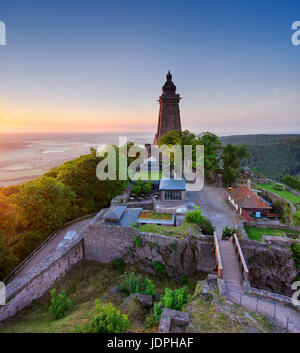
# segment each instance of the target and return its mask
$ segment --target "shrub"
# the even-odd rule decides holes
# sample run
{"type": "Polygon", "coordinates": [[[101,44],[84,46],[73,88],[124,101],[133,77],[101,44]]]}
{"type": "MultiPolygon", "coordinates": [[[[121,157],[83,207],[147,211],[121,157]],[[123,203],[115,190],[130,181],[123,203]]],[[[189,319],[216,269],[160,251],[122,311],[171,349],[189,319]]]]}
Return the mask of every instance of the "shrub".
{"type": "Polygon", "coordinates": [[[187,303],[189,298],[188,287],[184,286],[178,289],[172,290],[168,288],[165,289],[165,295],[163,296],[161,301],[164,307],[171,309],[178,310],[182,310],[183,305],[187,303]]]}
{"type": "MultiPolygon", "coordinates": [[[[159,320],[157,321],[155,316],[153,311],[152,313],[147,316],[146,319],[145,327],[146,329],[150,329],[156,326],[157,326],[157,324],[159,320]]],[[[156,303],[153,305],[157,304],[159,303],[156,303]]]]}
{"type": "Polygon", "coordinates": [[[154,298],[156,294],[155,287],[155,286],[152,282],[151,280],[146,277],[145,280],[145,294],[150,295],[154,298]]]}
{"type": "Polygon", "coordinates": [[[293,254],[293,256],[298,270],[299,269],[300,271],[300,244],[299,242],[297,243],[292,246],[293,254]]]}
{"type": "Polygon", "coordinates": [[[150,182],[145,182],[142,187],[142,191],[145,193],[150,193],[152,190],[152,183],[150,182]]]}
{"type": "Polygon", "coordinates": [[[142,237],[139,235],[134,241],[136,247],[141,247],[142,245],[142,237]]]}
{"type": "Polygon", "coordinates": [[[157,274],[161,276],[165,276],[166,274],[165,268],[164,265],[157,261],[155,261],[154,264],[154,269],[157,274]]]}
{"type": "Polygon", "coordinates": [[[130,327],[130,323],[126,314],[121,314],[120,311],[115,308],[111,302],[105,305],[100,305],[99,300],[96,300],[96,312],[89,324],[90,328],[90,332],[99,333],[123,333],[127,331],[130,327]]]}
{"type": "Polygon", "coordinates": [[[199,207],[195,207],[195,209],[193,211],[187,212],[185,217],[185,221],[196,224],[200,225],[203,220],[204,216],[202,216],[202,212],[200,208],[199,207]]]}
{"type": "Polygon", "coordinates": [[[207,218],[202,215],[202,212],[200,208],[199,207],[195,207],[195,209],[193,211],[187,212],[185,218],[185,222],[193,223],[199,225],[201,230],[203,234],[208,235],[213,235],[215,229],[207,218]]]}
{"type": "Polygon", "coordinates": [[[141,275],[135,276],[136,275],[132,272],[129,276],[129,274],[125,274],[120,277],[120,281],[119,290],[127,293],[131,295],[131,294],[138,293],[150,295],[154,298],[156,294],[155,287],[151,280],[148,278],[143,279],[141,275]]]}
{"type": "Polygon", "coordinates": [[[49,307],[49,311],[54,315],[56,319],[60,319],[65,316],[64,315],[71,305],[71,301],[67,298],[65,291],[62,291],[60,294],[56,295],[56,289],[54,289],[50,291],[51,299],[51,304],[49,307]]]}
{"type": "Polygon", "coordinates": [[[231,228],[227,226],[223,229],[222,236],[222,237],[227,238],[228,238],[234,235],[235,231],[235,228],[231,228]]]}
{"type": "Polygon", "coordinates": [[[208,220],[207,219],[203,219],[203,220],[200,226],[202,233],[206,235],[213,235],[214,233],[215,227],[213,227],[212,223],[208,220]]]}
{"type": "Polygon", "coordinates": [[[176,251],[177,250],[177,246],[176,243],[171,243],[170,246],[172,250],[176,251]]]}
{"type": "Polygon", "coordinates": [[[278,191],[283,191],[285,190],[285,186],[279,183],[275,183],[272,185],[273,189],[274,189],[278,191]]]}
{"type": "Polygon", "coordinates": [[[160,320],[163,309],[163,305],[162,302],[156,303],[158,302],[154,303],[153,312],[153,316],[156,323],[158,323],[160,320]]]}
{"type": "Polygon", "coordinates": [[[159,321],[163,310],[163,308],[167,308],[175,310],[181,311],[183,307],[188,301],[190,298],[190,296],[188,292],[188,288],[187,286],[183,286],[183,287],[174,290],[167,288],[165,289],[165,293],[162,297],[160,302],[154,304],[154,308],[153,311],[154,317],[157,322],[159,321]]]}
{"type": "Polygon", "coordinates": [[[142,187],[139,185],[135,185],[132,190],[132,192],[136,194],[140,194],[142,191],[142,187]]]}
{"type": "Polygon", "coordinates": [[[187,283],[187,276],[186,275],[182,275],[180,278],[180,283],[183,285],[187,283]]]}
{"type": "Polygon", "coordinates": [[[115,258],[113,261],[113,267],[116,269],[120,270],[122,273],[124,270],[125,263],[124,260],[121,258],[115,258]]]}
{"type": "Polygon", "coordinates": [[[293,218],[293,222],[295,226],[300,226],[300,208],[297,208],[296,214],[295,212],[292,216],[293,218]]]}

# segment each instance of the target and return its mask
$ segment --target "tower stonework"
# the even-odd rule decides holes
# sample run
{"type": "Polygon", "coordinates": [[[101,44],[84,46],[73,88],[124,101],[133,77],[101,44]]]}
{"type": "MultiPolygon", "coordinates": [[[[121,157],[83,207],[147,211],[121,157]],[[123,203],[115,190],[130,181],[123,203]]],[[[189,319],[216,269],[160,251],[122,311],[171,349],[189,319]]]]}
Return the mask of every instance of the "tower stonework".
{"type": "Polygon", "coordinates": [[[170,130],[176,130],[181,131],[181,123],[179,106],[179,102],[181,98],[179,94],[176,94],[176,87],[173,82],[171,74],[169,70],[166,76],[167,80],[162,88],[162,94],[159,98],[160,107],[159,114],[157,132],[154,138],[153,144],[156,145],[158,144],[158,140],[163,136],[170,130]]]}

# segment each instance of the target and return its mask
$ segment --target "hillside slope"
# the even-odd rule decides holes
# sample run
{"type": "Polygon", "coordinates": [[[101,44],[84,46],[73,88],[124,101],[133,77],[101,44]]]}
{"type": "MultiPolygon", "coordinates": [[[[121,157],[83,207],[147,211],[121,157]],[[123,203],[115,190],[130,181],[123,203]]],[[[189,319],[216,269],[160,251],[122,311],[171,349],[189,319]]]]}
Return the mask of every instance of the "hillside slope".
{"type": "Polygon", "coordinates": [[[229,143],[236,144],[245,144],[247,147],[251,157],[243,161],[243,165],[254,168],[262,174],[271,178],[278,179],[287,174],[295,176],[300,175],[300,135],[265,135],[241,135],[221,137],[220,139],[224,145],[229,143]]]}

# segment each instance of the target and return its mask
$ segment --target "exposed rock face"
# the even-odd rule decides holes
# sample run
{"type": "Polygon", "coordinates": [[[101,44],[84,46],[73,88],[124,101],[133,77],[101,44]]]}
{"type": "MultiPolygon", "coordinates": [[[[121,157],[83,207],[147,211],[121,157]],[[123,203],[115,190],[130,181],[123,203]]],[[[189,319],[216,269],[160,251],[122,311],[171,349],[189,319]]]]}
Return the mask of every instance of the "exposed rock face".
{"type": "Polygon", "coordinates": [[[155,274],[155,263],[161,264],[165,270],[168,276],[179,278],[183,275],[190,276],[203,272],[212,272],[216,263],[216,259],[213,250],[214,246],[213,241],[213,237],[207,236],[199,236],[196,238],[189,236],[180,240],[176,238],[157,234],[140,232],[135,228],[130,227],[110,226],[98,224],[93,224],[88,227],[84,239],[86,259],[97,261],[104,263],[108,263],[117,258],[123,258],[126,263],[136,264],[144,271],[148,273],[155,274]],[[136,241],[138,237],[140,241],[136,241]]]}
{"type": "Polygon", "coordinates": [[[155,275],[155,269],[154,264],[157,262],[163,265],[168,276],[172,277],[179,278],[183,275],[192,276],[202,272],[212,272],[216,262],[211,239],[205,241],[201,241],[189,238],[181,240],[175,238],[162,236],[156,237],[156,235],[149,233],[143,233],[142,244],[139,246],[134,246],[132,250],[124,260],[133,263],[137,263],[140,268],[144,271],[155,275]]]}
{"type": "Polygon", "coordinates": [[[297,275],[297,269],[293,257],[291,246],[292,241],[285,238],[277,237],[264,237],[265,242],[261,243],[254,241],[243,239],[239,240],[244,254],[249,271],[249,281],[252,286],[264,289],[269,289],[289,295],[293,293],[291,286],[297,275]]]}

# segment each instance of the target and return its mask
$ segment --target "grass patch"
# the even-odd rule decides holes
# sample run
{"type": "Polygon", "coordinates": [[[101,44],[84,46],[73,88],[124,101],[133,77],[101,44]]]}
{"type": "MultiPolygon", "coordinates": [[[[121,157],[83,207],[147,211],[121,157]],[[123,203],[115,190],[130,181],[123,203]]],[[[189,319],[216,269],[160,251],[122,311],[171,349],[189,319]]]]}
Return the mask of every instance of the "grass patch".
{"type": "Polygon", "coordinates": [[[238,305],[227,306],[225,301],[222,305],[223,310],[220,311],[219,306],[212,302],[198,298],[187,304],[189,308],[191,323],[191,332],[208,333],[235,333],[258,332],[271,332],[274,326],[266,319],[262,316],[257,314],[252,314],[238,305]]]}
{"type": "Polygon", "coordinates": [[[195,227],[195,225],[187,222],[184,222],[181,226],[175,227],[161,226],[153,224],[148,224],[139,226],[139,231],[147,232],[165,235],[169,236],[173,236],[179,238],[185,237],[189,228],[193,231],[195,227]]]}
{"type": "MultiPolygon", "coordinates": [[[[124,311],[121,305],[126,295],[121,293],[121,299],[117,299],[110,294],[109,290],[119,283],[119,278],[122,273],[111,264],[102,264],[90,261],[86,261],[77,265],[53,286],[60,293],[63,289],[73,304],[62,319],[55,320],[52,314],[48,310],[51,298],[49,292],[40,298],[36,300],[26,308],[12,317],[0,323],[0,333],[10,332],[29,333],[64,333],[73,332],[76,327],[81,326],[89,321],[90,313],[95,309],[95,300],[99,299],[101,304],[105,304],[111,302],[122,312],[124,311]]],[[[147,274],[155,286],[156,292],[162,295],[167,287],[173,289],[180,288],[181,284],[169,278],[164,277],[163,282],[160,277],[147,274]]],[[[131,320],[131,332],[151,332],[151,329],[145,329],[144,324],[137,320],[131,320]]],[[[125,265],[124,271],[129,272],[135,272],[136,275],[144,273],[132,265],[125,265]]],[[[189,291],[193,292],[197,281],[193,279],[188,279],[187,283],[189,287],[189,291]]]]}
{"type": "Polygon", "coordinates": [[[277,190],[273,188],[274,183],[270,183],[266,184],[257,184],[258,187],[265,190],[273,192],[286,199],[290,201],[296,205],[296,204],[300,204],[300,197],[296,195],[291,192],[286,190],[282,191],[277,190]]]}
{"type": "Polygon", "coordinates": [[[291,233],[295,234],[298,233],[292,230],[275,229],[269,228],[260,228],[245,226],[245,229],[249,238],[260,242],[262,241],[262,236],[264,235],[273,236],[277,236],[284,237],[285,235],[285,233],[291,233]]]}
{"type": "Polygon", "coordinates": [[[172,214],[166,213],[157,213],[153,211],[142,211],[139,216],[139,219],[145,219],[162,220],[172,220],[172,214]]]}

